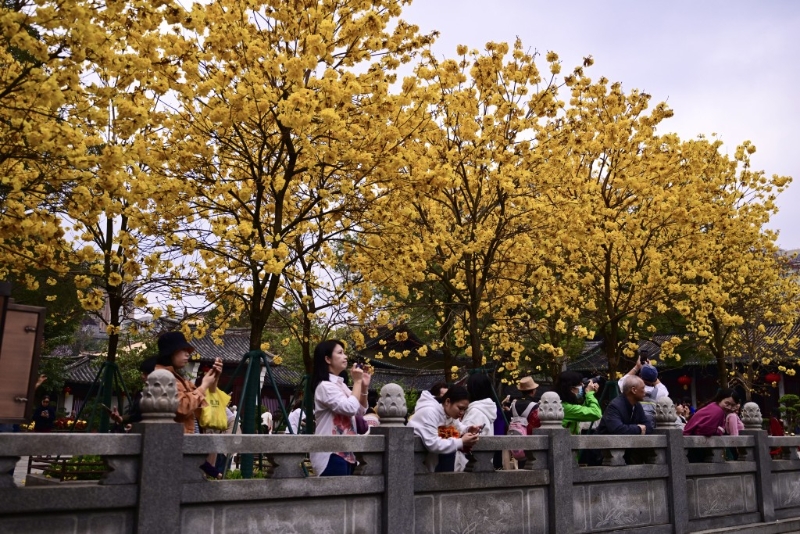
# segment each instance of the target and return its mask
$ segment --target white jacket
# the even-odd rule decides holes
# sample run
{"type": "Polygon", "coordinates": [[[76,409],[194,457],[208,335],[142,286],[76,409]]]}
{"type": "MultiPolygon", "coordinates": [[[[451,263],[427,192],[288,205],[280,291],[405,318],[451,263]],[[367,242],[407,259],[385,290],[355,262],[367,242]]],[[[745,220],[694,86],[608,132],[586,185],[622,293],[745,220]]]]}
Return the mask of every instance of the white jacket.
{"type": "MultiPolygon", "coordinates": [[[[497,407],[494,401],[490,398],[476,401],[470,403],[462,419],[461,423],[465,430],[472,426],[479,426],[484,425],[480,433],[483,436],[493,436],[493,424],[497,417],[497,407]]],[[[468,461],[465,455],[461,451],[456,455],[455,470],[457,472],[464,470],[468,461]]]]}
{"type": "MultiPolygon", "coordinates": [[[[421,439],[429,454],[425,462],[431,472],[435,469],[438,462],[438,454],[447,454],[452,453],[462,448],[463,444],[461,438],[450,438],[444,439],[439,437],[438,430],[440,426],[446,426],[447,418],[442,405],[427,391],[423,391],[417,403],[413,416],[407,424],[414,429],[415,435],[421,439]]],[[[458,429],[461,425],[455,425],[458,429]]]]}
{"type": "Polygon", "coordinates": [[[462,426],[466,429],[472,426],[479,426],[484,425],[480,435],[487,436],[493,436],[493,424],[497,417],[497,406],[491,398],[475,401],[470,403],[461,422],[462,426]]]}

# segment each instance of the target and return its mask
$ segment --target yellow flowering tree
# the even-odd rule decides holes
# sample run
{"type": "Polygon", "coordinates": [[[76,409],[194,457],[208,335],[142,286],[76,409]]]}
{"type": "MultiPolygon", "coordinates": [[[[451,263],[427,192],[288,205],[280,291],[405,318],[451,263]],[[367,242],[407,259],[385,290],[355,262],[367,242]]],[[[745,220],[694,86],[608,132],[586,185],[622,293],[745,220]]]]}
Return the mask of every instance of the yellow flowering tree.
{"type": "Polygon", "coordinates": [[[115,362],[122,320],[137,307],[146,307],[148,294],[163,291],[166,297],[179,298],[181,281],[185,273],[171,263],[173,257],[165,238],[160,236],[161,227],[153,198],[157,196],[158,183],[151,171],[150,145],[158,140],[163,114],[159,109],[159,100],[165,89],[154,74],[162,59],[158,51],[162,37],[159,28],[162,22],[173,22],[178,9],[166,2],[131,1],[110,4],[96,10],[92,19],[93,26],[104,32],[107,42],[96,49],[83,74],[84,110],[69,119],[93,141],[86,149],[93,159],[83,175],[62,194],[54,206],[73,237],[75,282],[81,304],[105,323],[109,338],[107,360],[115,362]]]}
{"type": "MultiPolygon", "coordinates": [[[[83,109],[80,75],[87,51],[98,36],[98,31],[89,23],[94,11],[92,3],[81,0],[59,2],[16,0],[1,0],[0,5],[0,154],[0,279],[11,271],[26,272],[30,266],[57,270],[61,275],[67,270],[69,249],[59,220],[51,208],[54,196],[80,178],[92,161],[85,142],[86,134],[67,118],[83,109]]],[[[29,279],[28,288],[35,289],[34,279],[29,279]]]]}
{"type": "Polygon", "coordinates": [[[719,202],[729,206],[729,216],[721,216],[708,225],[702,250],[703,254],[689,273],[693,283],[686,285],[686,299],[676,304],[676,308],[688,321],[688,330],[697,344],[709,352],[715,358],[720,386],[727,387],[730,377],[743,386],[749,395],[757,382],[759,372],[765,367],[778,365],[794,358],[798,343],[796,327],[800,303],[800,285],[787,257],[780,253],[775,243],[776,233],[762,229],[776,209],[774,198],[791,182],[788,177],[774,176],[770,178],[750,169],[749,157],[756,149],[751,143],[745,143],[736,150],[732,169],[739,169],[734,179],[728,180],[729,186],[719,194],[719,202]]]}
{"type": "MultiPolygon", "coordinates": [[[[550,227],[544,214],[550,202],[547,121],[559,111],[554,79],[560,68],[556,54],[548,54],[549,74],[543,76],[535,62],[536,54],[526,52],[519,40],[511,47],[504,43],[488,43],[483,54],[460,45],[457,58],[439,61],[430,56],[415,72],[426,92],[419,95],[428,103],[432,122],[409,144],[410,156],[400,167],[387,194],[371,204],[370,224],[351,259],[369,283],[387,288],[388,306],[402,301],[433,306],[440,336],[432,348],[450,347],[469,356],[476,367],[484,364],[491,325],[509,313],[515,314],[524,300],[526,278],[541,261],[543,250],[537,245],[541,234],[550,227]]],[[[499,356],[519,349],[518,339],[500,340],[489,354],[499,356]]]]}
{"type": "Polygon", "coordinates": [[[649,337],[652,320],[666,313],[675,302],[685,298],[684,292],[698,265],[703,263],[703,245],[709,238],[711,224],[730,211],[729,206],[719,200],[720,192],[731,184],[730,160],[719,153],[719,144],[704,140],[682,141],[672,134],[659,135],[655,129],[673,113],[662,102],[648,112],[650,96],[635,90],[626,94],[619,83],[611,84],[603,78],[594,83],[584,77],[567,77],[573,93],[564,124],[564,133],[569,139],[565,146],[564,182],[571,185],[560,189],[572,208],[558,217],[561,230],[554,240],[544,245],[561,255],[559,278],[564,283],[579,285],[584,293],[583,315],[604,341],[610,375],[615,376],[623,353],[631,354],[639,337],[649,337]]]}
{"type": "MultiPolygon", "coordinates": [[[[175,96],[175,109],[168,121],[169,139],[162,158],[163,188],[180,192],[187,201],[166,211],[175,237],[193,256],[202,295],[231,318],[243,315],[251,326],[250,348],[262,346],[262,332],[277,300],[298,298],[297,310],[307,306],[306,317],[317,312],[311,309],[320,272],[308,267],[330,261],[330,244],[352,228],[364,206],[371,202],[402,151],[402,143],[419,121],[403,84],[395,95],[390,92],[396,69],[431,39],[417,34],[417,29],[397,19],[403,2],[380,0],[369,3],[300,0],[295,2],[218,0],[208,3],[195,3],[183,17],[182,29],[166,49],[172,60],[166,72],[175,96]]],[[[220,334],[226,325],[224,318],[213,334],[220,334]]]]}

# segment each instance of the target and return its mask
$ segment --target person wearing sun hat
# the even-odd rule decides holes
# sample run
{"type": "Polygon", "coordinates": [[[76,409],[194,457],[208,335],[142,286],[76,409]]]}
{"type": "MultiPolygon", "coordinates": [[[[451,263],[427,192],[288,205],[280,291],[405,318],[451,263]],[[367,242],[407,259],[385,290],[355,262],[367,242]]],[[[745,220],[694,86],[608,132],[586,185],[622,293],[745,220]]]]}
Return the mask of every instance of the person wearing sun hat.
{"type": "Polygon", "coordinates": [[[197,386],[185,378],[182,371],[188,363],[190,355],[195,350],[193,346],[189,344],[182,332],[177,331],[163,333],[158,339],[158,353],[155,369],[162,369],[170,371],[175,378],[178,402],[175,421],[183,424],[185,434],[193,434],[195,430],[195,422],[200,409],[206,406],[205,397],[206,391],[215,391],[222,369],[222,362],[218,357],[211,368],[203,377],[201,383],[197,386]]]}
{"type": "Polygon", "coordinates": [[[534,380],[531,376],[525,376],[517,384],[517,388],[523,396],[513,401],[511,407],[512,417],[521,415],[525,413],[529,406],[533,403],[532,409],[528,412],[527,419],[527,430],[529,435],[533,429],[540,427],[540,423],[538,413],[538,404],[534,400],[535,395],[539,385],[534,380]]]}

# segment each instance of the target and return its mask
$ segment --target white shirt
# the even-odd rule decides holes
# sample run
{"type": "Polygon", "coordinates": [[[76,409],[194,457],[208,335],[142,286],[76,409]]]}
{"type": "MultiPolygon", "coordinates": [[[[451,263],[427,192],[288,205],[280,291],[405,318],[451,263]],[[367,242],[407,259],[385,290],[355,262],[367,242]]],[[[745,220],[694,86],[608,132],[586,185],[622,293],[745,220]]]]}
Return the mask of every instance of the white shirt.
{"type": "MultiPolygon", "coordinates": [[[[322,381],[317,385],[314,396],[315,404],[315,435],[357,435],[354,415],[364,415],[366,410],[345,384],[343,379],[337,375],[329,374],[329,381],[322,381]]],[[[317,476],[321,475],[327,467],[331,452],[310,453],[310,458],[314,471],[317,476]]],[[[337,452],[347,461],[354,463],[355,459],[352,453],[337,452]]]]}
{"type": "Polygon", "coordinates": [[[289,414],[287,427],[284,432],[287,434],[291,433],[298,434],[300,430],[300,423],[306,419],[305,414],[301,408],[297,408],[289,414]],[[291,428],[292,432],[288,429],[291,428]]]}
{"type": "MultiPolygon", "coordinates": [[[[645,401],[653,402],[658,399],[669,395],[668,390],[665,385],[659,382],[654,386],[649,386],[645,384],[645,394],[646,398],[645,401]]],[[[632,376],[626,374],[619,380],[618,385],[621,392],[625,381],[627,377],[632,376]]]]}
{"type": "Polygon", "coordinates": [[[272,433],[273,420],[272,415],[269,411],[265,411],[261,416],[262,425],[267,427],[268,431],[267,433],[272,433]]]}

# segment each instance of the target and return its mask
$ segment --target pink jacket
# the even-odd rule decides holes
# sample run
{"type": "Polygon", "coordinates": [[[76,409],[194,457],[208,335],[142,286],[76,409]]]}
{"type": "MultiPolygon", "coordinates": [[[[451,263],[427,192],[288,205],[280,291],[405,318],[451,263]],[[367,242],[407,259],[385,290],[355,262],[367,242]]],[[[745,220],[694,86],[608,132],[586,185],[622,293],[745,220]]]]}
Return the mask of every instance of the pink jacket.
{"type": "Polygon", "coordinates": [[[741,433],[739,432],[744,429],[743,423],[739,417],[737,413],[731,413],[726,416],[724,429],[726,435],[737,436],[741,433]]]}

